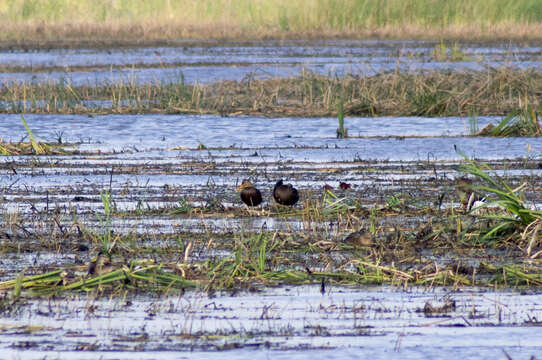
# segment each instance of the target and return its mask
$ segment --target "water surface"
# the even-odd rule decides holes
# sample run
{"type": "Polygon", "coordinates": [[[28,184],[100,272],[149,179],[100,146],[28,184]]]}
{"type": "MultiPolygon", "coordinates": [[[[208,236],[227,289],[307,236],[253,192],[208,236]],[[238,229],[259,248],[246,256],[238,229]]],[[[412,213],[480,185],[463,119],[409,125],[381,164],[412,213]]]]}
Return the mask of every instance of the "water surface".
{"type": "Polygon", "coordinates": [[[233,44],[226,46],[211,42],[205,45],[198,45],[146,48],[61,49],[28,51],[16,50],[0,52],[0,66],[6,66],[24,71],[0,73],[0,83],[13,82],[51,82],[66,81],[73,85],[91,85],[122,82],[147,83],[166,83],[183,80],[188,83],[207,83],[222,80],[242,80],[253,76],[261,78],[296,76],[305,71],[311,71],[322,75],[342,76],[346,74],[371,75],[386,71],[414,71],[444,69],[455,71],[468,69],[481,70],[491,67],[542,68],[541,47],[510,44],[498,44],[491,46],[476,44],[461,44],[440,50],[439,42],[399,41],[336,41],[314,42],[286,41],[265,41],[248,44],[233,44]],[[436,55],[443,51],[446,55],[436,55]]]}
{"type": "Polygon", "coordinates": [[[15,315],[4,317],[0,322],[0,346],[6,359],[67,356],[73,359],[87,359],[99,357],[103,359],[153,358],[174,359],[193,357],[209,359],[236,358],[240,359],[269,358],[300,359],[319,358],[342,359],[365,357],[376,359],[399,359],[418,358],[447,359],[456,356],[467,359],[502,358],[505,350],[513,359],[542,355],[539,327],[531,325],[533,320],[542,318],[542,304],[537,294],[522,295],[512,291],[493,291],[471,288],[455,291],[448,289],[411,289],[407,291],[389,287],[328,287],[324,295],[320,294],[320,285],[315,286],[281,287],[251,294],[242,293],[235,296],[224,294],[211,298],[197,292],[163,299],[139,298],[94,300],[91,295],[71,298],[69,302],[53,299],[48,301],[32,300],[15,315]],[[455,301],[455,310],[439,315],[426,315],[423,311],[425,303],[441,307],[446,300],[455,301]],[[29,331],[23,330],[30,325],[34,329],[29,331]]]}

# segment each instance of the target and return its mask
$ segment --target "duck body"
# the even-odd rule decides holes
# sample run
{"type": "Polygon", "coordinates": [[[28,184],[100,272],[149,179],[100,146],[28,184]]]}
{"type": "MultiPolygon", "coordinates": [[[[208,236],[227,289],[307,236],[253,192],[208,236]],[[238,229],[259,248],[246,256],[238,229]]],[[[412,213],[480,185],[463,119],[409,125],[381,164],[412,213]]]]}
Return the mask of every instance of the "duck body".
{"type": "Polygon", "coordinates": [[[242,183],[237,189],[241,191],[240,196],[241,200],[248,206],[256,206],[260,205],[262,201],[262,197],[261,193],[249,180],[245,179],[242,183]]]}
{"type": "Polygon", "coordinates": [[[364,247],[372,246],[374,241],[373,237],[369,231],[363,229],[349,234],[344,240],[344,242],[352,245],[361,246],[366,246],[364,247]]]}
{"type": "Polygon", "coordinates": [[[97,256],[95,260],[90,262],[88,268],[88,274],[91,275],[99,275],[110,272],[114,269],[107,258],[106,254],[101,251],[100,251],[97,256]]]}
{"type": "Polygon", "coordinates": [[[273,191],[273,197],[275,201],[279,204],[289,206],[296,204],[299,199],[299,195],[297,190],[290,184],[284,184],[282,179],[275,184],[273,191]]]}

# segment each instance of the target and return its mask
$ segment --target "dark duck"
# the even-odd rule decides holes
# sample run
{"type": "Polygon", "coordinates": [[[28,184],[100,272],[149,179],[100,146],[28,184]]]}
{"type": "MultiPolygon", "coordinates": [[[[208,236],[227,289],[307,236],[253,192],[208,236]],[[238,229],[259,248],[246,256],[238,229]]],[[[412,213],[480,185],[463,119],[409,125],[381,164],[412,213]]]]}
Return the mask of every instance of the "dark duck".
{"type": "Polygon", "coordinates": [[[262,200],[262,196],[260,191],[248,180],[244,179],[241,184],[237,189],[240,193],[241,200],[248,206],[257,206],[261,204],[262,200]]]}
{"type": "Polygon", "coordinates": [[[292,206],[297,203],[299,199],[299,195],[297,190],[290,184],[284,184],[282,179],[275,184],[273,191],[273,197],[275,201],[279,204],[288,206],[292,206]]]}

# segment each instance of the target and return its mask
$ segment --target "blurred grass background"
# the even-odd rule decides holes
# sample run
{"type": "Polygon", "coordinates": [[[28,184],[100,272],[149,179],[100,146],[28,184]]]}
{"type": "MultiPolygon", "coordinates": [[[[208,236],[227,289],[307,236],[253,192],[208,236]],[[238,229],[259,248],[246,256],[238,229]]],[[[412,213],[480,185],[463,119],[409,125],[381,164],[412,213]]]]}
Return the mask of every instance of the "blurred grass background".
{"type": "Polygon", "coordinates": [[[47,38],[64,37],[100,37],[162,39],[185,38],[250,38],[254,39],[270,37],[283,38],[334,37],[369,38],[373,37],[400,38],[480,37],[527,38],[539,37],[542,21],[542,1],[537,0],[373,0],[191,0],[1,0],[0,5],[0,37],[4,39],[15,39],[27,37],[47,38]]]}

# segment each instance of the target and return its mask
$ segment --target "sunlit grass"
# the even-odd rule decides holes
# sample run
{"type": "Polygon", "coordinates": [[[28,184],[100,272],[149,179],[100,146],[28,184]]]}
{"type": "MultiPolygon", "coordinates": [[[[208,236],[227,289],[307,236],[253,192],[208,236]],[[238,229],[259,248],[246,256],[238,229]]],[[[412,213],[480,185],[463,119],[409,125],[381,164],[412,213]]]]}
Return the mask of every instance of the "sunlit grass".
{"type": "Polygon", "coordinates": [[[535,125],[536,115],[535,111],[539,103],[537,95],[542,92],[542,72],[531,69],[525,70],[502,67],[476,71],[447,72],[437,70],[417,73],[395,72],[368,75],[326,76],[304,71],[302,75],[294,77],[246,81],[230,81],[207,84],[185,84],[182,76],[168,83],[148,84],[140,85],[130,82],[96,85],[70,86],[63,82],[55,83],[10,83],[0,87],[0,97],[5,100],[0,106],[0,112],[13,113],[25,112],[48,113],[178,113],[193,114],[212,113],[224,115],[254,114],[259,113],[276,116],[336,116],[339,122],[339,134],[347,135],[344,117],[351,116],[468,116],[475,114],[482,116],[520,114],[530,125],[535,125]],[[525,104],[532,104],[531,110],[525,110],[525,104]],[[255,99],[255,90],[262,95],[255,99]]]}
{"type": "Polygon", "coordinates": [[[533,26],[537,26],[542,20],[542,3],[535,0],[489,0],[484,2],[460,0],[307,0],[294,1],[280,0],[275,1],[255,0],[203,0],[199,1],[183,0],[176,1],[168,0],[119,1],[103,0],[92,1],[56,0],[6,0],[0,3],[0,18],[3,24],[2,33],[4,38],[20,38],[31,34],[40,38],[62,37],[68,34],[87,37],[102,36],[108,33],[115,37],[142,38],[171,38],[187,37],[208,38],[243,37],[260,38],[271,35],[280,36],[296,34],[300,36],[326,33],[332,36],[343,33],[353,36],[370,35],[403,37],[415,35],[423,37],[431,36],[437,38],[462,34],[469,37],[486,33],[492,36],[533,36],[533,26]]]}

